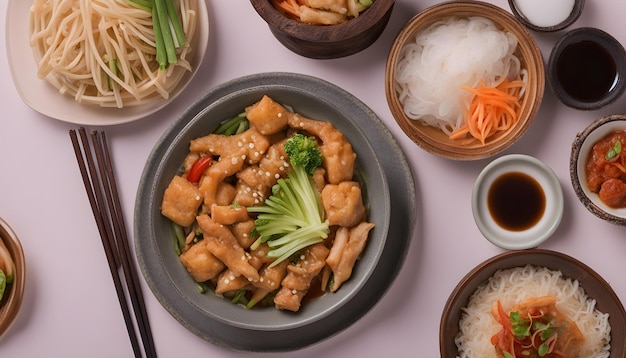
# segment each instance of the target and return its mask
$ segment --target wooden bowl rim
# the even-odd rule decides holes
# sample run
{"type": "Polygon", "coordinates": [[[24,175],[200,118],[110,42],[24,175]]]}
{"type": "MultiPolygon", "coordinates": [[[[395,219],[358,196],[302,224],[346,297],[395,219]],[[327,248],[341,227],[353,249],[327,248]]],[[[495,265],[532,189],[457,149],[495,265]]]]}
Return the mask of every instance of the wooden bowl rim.
{"type": "Polygon", "coordinates": [[[0,338],[4,335],[13,324],[20,310],[23,300],[26,276],[25,258],[22,245],[16,234],[11,228],[5,220],[0,217],[0,241],[2,241],[8,250],[15,264],[15,269],[16,275],[13,282],[7,288],[5,295],[0,303],[0,338]]]}
{"type": "Polygon", "coordinates": [[[383,19],[393,6],[396,0],[375,0],[371,6],[356,18],[337,25],[321,25],[307,24],[294,19],[289,18],[274,7],[269,0],[250,0],[255,9],[272,30],[280,32],[288,36],[298,38],[305,41],[322,42],[340,42],[357,36],[375,27],[376,24],[383,19]]]}
{"type": "Polygon", "coordinates": [[[430,7],[417,14],[403,26],[393,43],[387,60],[385,78],[385,89],[388,104],[394,118],[401,128],[418,146],[431,153],[448,159],[459,160],[474,160],[487,158],[499,153],[511,146],[524,134],[534,119],[542,102],[545,88],[545,71],[542,53],[529,31],[511,14],[498,6],[480,1],[448,1],[430,7]],[[516,35],[519,42],[517,51],[522,51],[522,60],[529,72],[529,84],[526,89],[527,93],[522,100],[522,112],[520,120],[516,126],[492,139],[484,146],[464,146],[456,144],[437,128],[423,125],[417,121],[412,120],[405,115],[395,93],[394,80],[395,66],[402,48],[406,41],[414,36],[422,28],[428,26],[442,17],[457,16],[461,17],[480,16],[491,19],[499,28],[505,27],[516,35]]]}

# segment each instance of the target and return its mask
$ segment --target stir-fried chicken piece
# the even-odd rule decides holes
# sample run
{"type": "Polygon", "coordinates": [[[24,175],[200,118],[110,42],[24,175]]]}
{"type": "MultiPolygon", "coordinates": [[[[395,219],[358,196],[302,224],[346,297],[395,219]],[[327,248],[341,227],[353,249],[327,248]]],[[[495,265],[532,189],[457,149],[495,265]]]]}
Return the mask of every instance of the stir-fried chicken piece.
{"type": "Polygon", "coordinates": [[[269,140],[255,128],[251,128],[240,134],[229,136],[214,134],[210,134],[190,141],[190,151],[195,152],[201,152],[216,156],[225,156],[230,157],[235,153],[239,153],[242,148],[245,152],[239,155],[245,155],[248,164],[253,164],[259,161],[270,145],[269,140]]]}
{"type": "Polygon", "coordinates": [[[229,205],[233,203],[236,194],[236,190],[235,186],[234,186],[229,183],[222,181],[217,184],[216,191],[215,200],[215,204],[220,205],[229,205]]]}
{"type": "Polygon", "coordinates": [[[246,208],[241,206],[226,205],[228,206],[213,205],[211,208],[211,218],[216,222],[223,225],[231,225],[235,223],[249,220],[249,216],[246,208]]]}
{"type": "Polygon", "coordinates": [[[281,283],[281,288],[275,296],[274,301],[276,308],[293,311],[298,311],[300,307],[301,301],[308,291],[312,281],[321,271],[325,265],[325,261],[329,253],[329,249],[321,243],[306,248],[300,258],[295,265],[287,265],[287,274],[281,283]]]}
{"type": "Polygon", "coordinates": [[[346,181],[336,185],[328,184],[324,187],[321,193],[322,202],[326,216],[330,225],[337,225],[347,227],[352,227],[359,223],[364,219],[366,211],[362,201],[361,189],[358,182],[350,181],[346,181]]]}
{"type": "Polygon", "coordinates": [[[256,239],[249,234],[254,229],[255,225],[254,220],[249,219],[246,221],[244,221],[233,224],[231,228],[231,231],[236,238],[238,242],[241,247],[247,250],[252,244],[256,239]]]}
{"type": "Polygon", "coordinates": [[[234,201],[245,206],[253,206],[262,203],[271,193],[272,186],[276,184],[277,180],[285,176],[289,167],[283,147],[283,141],[269,147],[267,153],[260,161],[257,165],[253,165],[246,168],[237,173],[238,182],[236,195],[234,201]]]}
{"type": "Polygon", "coordinates": [[[267,262],[259,272],[260,278],[258,282],[252,283],[257,287],[266,289],[271,292],[279,288],[282,280],[283,280],[287,273],[287,267],[290,263],[287,261],[283,261],[275,266],[269,267],[271,263],[267,262]]]}
{"type": "Polygon", "coordinates": [[[317,9],[328,10],[342,14],[346,14],[348,11],[346,0],[301,0],[301,4],[317,9]]]}
{"type": "MultiPolygon", "coordinates": [[[[239,275],[235,272],[228,268],[221,273],[218,277],[217,284],[216,283],[215,293],[220,294],[241,289],[251,284],[249,280],[245,276],[239,275]]],[[[248,263],[258,271],[263,265],[263,261],[257,257],[251,256],[248,259],[248,263]]]]}
{"type": "Polygon", "coordinates": [[[199,188],[204,196],[204,204],[209,208],[216,203],[218,195],[218,188],[221,187],[225,179],[239,171],[244,166],[244,162],[243,158],[245,150],[240,149],[240,151],[229,157],[221,157],[217,162],[207,169],[204,176],[201,177],[199,184],[199,188]]]}
{"type": "Polygon", "coordinates": [[[335,128],[331,123],[314,120],[306,118],[297,114],[293,114],[289,120],[289,126],[297,130],[303,130],[321,139],[320,151],[324,159],[323,166],[326,172],[328,182],[332,184],[337,184],[344,181],[352,180],[356,155],[353,151],[350,143],[341,132],[335,128]]]}
{"type": "Polygon", "coordinates": [[[330,288],[330,292],[336,292],[344,282],[350,278],[354,266],[366,245],[369,232],[375,225],[373,223],[363,222],[358,225],[350,229],[343,227],[338,229],[331,249],[326,262],[333,272],[333,282],[330,288]]]}
{"type": "Polygon", "coordinates": [[[194,221],[199,207],[203,201],[203,194],[196,186],[180,176],[174,176],[170,183],[164,192],[161,208],[162,214],[174,222],[185,227],[191,225],[194,221]]]}
{"type": "Polygon", "coordinates": [[[209,252],[204,241],[201,241],[193,245],[179,256],[180,261],[181,261],[194,280],[198,282],[202,282],[210,280],[218,276],[218,274],[224,270],[226,266],[217,258],[209,252]]]}
{"type": "Polygon", "coordinates": [[[243,275],[250,281],[256,281],[260,278],[257,271],[248,261],[249,256],[242,247],[238,244],[237,240],[232,233],[227,227],[212,220],[208,215],[204,214],[197,217],[197,221],[200,228],[204,234],[204,239],[208,250],[225,264],[230,269],[237,275],[243,275]]]}
{"type": "Polygon", "coordinates": [[[283,131],[287,126],[287,122],[290,112],[282,106],[269,97],[265,95],[261,100],[245,109],[247,118],[252,126],[258,129],[261,134],[270,135],[283,131]]]}
{"type": "Polygon", "coordinates": [[[347,20],[346,15],[338,13],[319,9],[315,9],[307,6],[302,5],[300,6],[299,17],[301,22],[307,23],[329,25],[334,25],[342,23],[347,20]]]}

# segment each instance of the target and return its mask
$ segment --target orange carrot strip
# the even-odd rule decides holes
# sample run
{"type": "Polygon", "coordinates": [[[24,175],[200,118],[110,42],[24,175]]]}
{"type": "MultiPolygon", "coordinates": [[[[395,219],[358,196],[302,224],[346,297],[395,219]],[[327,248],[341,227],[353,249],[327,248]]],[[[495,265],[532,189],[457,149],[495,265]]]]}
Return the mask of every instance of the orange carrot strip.
{"type": "Polygon", "coordinates": [[[506,80],[496,87],[487,87],[480,83],[476,88],[462,87],[474,95],[466,117],[466,123],[457,130],[449,135],[450,139],[460,139],[469,134],[484,145],[489,138],[498,132],[505,131],[514,126],[517,121],[519,115],[518,111],[521,106],[519,101],[519,94],[524,85],[524,81],[510,81],[506,80]]]}

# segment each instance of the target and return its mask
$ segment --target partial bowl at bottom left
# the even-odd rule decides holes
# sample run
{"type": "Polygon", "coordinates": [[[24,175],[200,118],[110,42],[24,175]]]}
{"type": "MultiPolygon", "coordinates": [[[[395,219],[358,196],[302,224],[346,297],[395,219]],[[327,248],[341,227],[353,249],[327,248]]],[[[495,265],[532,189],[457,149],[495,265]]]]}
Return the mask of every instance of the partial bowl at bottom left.
{"type": "Polygon", "coordinates": [[[0,302],[0,337],[4,336],[16,319],[20,310],[23,300],[26,274],[24,253],[21,243],[16,234],[5,220],[0,217],[0,267],[5,272],[7,277],[5,289],[0,302]]]}

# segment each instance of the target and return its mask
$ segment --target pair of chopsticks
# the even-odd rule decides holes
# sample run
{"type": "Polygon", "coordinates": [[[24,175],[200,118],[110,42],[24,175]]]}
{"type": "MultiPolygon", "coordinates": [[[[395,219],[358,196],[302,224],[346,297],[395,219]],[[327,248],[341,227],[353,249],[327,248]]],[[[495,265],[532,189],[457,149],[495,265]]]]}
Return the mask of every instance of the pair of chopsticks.
{"type": "Polygon", "coordinates": [[[87,194],[102,241],[118,298],[124,318],[134,353],[136,358],[142,358],[142,351],[138,340],[135,325],[135,321],[140,333],[146,357],[151,358],[157,356],[138,276],[135,267],[132,263],[131,254],[114,173],[105,133],[93,131],[88,135],[85,129],[81,127],[78,131],[70,130],[69,134],[72,142],[87,194]],[[130,296],[131,307],[126,296],[127,291],[130,296]],[[131,316],[131,309],[134,311],[135,319],[131,316]]]}

